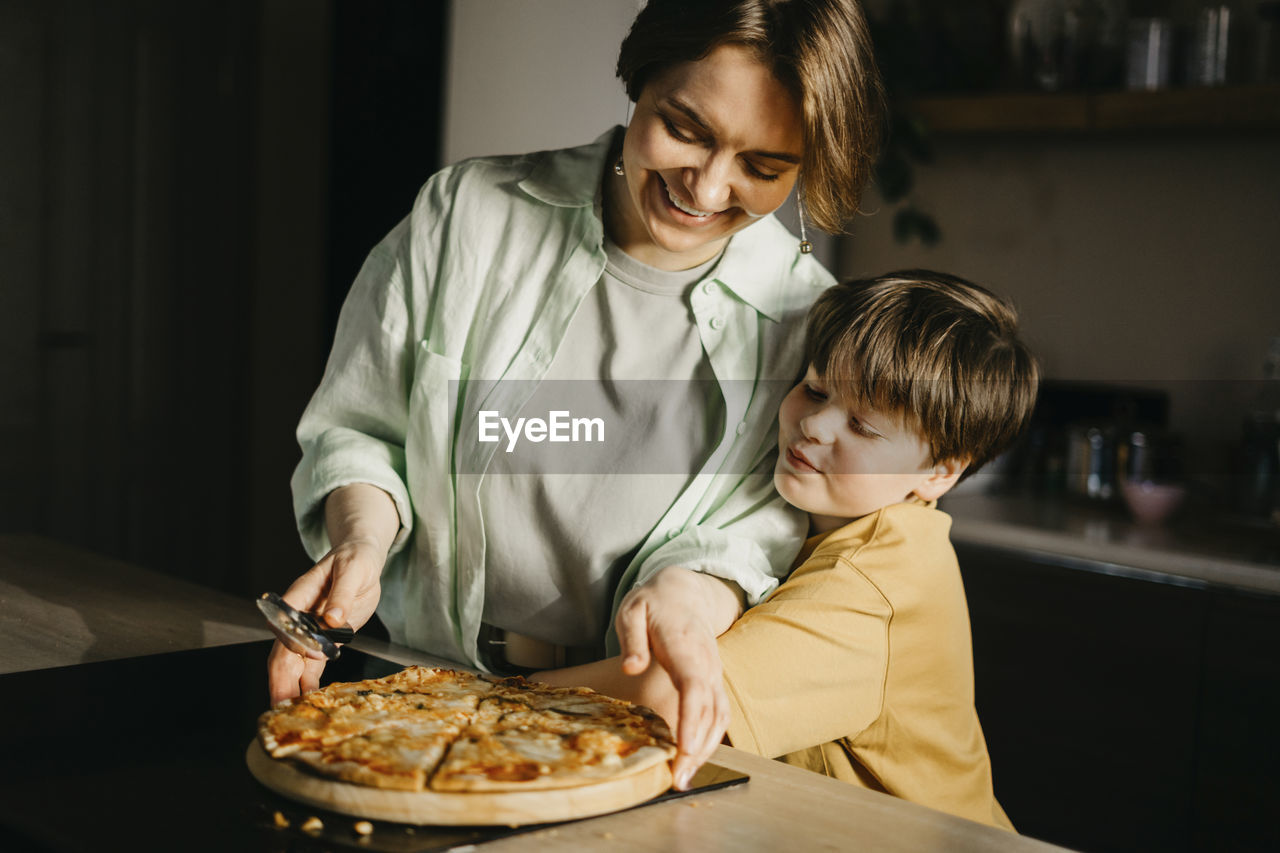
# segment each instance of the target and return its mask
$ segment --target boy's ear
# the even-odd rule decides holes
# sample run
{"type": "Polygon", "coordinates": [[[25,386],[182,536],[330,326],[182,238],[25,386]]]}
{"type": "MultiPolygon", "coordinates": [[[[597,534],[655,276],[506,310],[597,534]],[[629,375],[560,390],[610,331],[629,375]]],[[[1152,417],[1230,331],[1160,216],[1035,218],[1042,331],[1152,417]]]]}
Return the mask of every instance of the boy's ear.
{"type": "Polygon", "coordinates": [[[933,501],[938,499],[953,487],[968,466],[968,460],[941,460],[934,465],[932,472],[913,490],[915,495],[925,501],[933,501]]]}

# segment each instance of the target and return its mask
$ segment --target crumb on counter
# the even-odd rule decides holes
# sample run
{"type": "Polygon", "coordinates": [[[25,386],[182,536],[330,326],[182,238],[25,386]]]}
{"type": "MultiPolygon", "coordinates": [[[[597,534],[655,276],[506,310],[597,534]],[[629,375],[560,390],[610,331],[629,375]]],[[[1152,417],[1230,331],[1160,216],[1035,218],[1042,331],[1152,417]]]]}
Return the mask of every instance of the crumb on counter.
{"type": "Polygon", "coordinates": [[[278,810],[273,813],[273,822],[276,827],[280,829],[287,829],[290,825],[289,820],[284,816],[282,812],[278,810]]]}
{"type": "Polygon", "coordinates": [[[300,826],[303,831],[311,833],[318,833],[324,830],[323,822],[317,816],[311,816],[300,826]]]}
{"type": "Polygon", "coordinates": [[[364,836],[368,836],[373,832],[374,828],[371,822],[364,820],[356,822],[353,827],[354,831],[359,835],[364,836]]]}

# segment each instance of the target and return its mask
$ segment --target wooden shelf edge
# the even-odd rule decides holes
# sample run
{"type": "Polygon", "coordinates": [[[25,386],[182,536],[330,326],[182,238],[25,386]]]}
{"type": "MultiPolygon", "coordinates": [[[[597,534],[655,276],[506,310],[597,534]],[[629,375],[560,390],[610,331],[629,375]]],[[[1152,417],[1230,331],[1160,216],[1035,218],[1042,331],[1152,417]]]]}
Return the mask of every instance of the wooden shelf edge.
{"type": "Polygon", "coordinates": [[[1280,131],[1280,84],[1246,86],[1093,93],[999,93],[964,96],[940,96],[915,99],[907,110],[921,119],[932,132],[940,134],[991,133],[1078,133],[1168,129],[1195,131],[1243,130],[1280,131]]]}
{"type": "Polygon", "coordinates": [[[1089,129],[1089,96],[1082,94],[1045,95],[1041,94],[995,94],[991,95],[927,98],[913,101],[908,110],[923,119],[932,131],[941,133],[974,132],[1082,131],[1089,129]]]}

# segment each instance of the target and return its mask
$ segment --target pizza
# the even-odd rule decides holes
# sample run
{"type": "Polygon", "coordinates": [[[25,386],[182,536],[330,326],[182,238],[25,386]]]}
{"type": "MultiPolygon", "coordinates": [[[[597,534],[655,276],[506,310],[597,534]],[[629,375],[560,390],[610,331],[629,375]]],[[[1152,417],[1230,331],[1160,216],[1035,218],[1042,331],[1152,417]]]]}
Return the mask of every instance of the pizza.
{"type": "Polygon", "coordinates": [[[577,787],[645,771],[674,757],[676,750],[668,725],[651,710],[581,688],[558,688],[527,681],[521,677],[493,679],[453,670],[414,666],[384,678],[333,684],[277,705],[258,718],[258,738],[267,755],[332,779],[383,789],[448,792],[504,792],[577,787]]]}

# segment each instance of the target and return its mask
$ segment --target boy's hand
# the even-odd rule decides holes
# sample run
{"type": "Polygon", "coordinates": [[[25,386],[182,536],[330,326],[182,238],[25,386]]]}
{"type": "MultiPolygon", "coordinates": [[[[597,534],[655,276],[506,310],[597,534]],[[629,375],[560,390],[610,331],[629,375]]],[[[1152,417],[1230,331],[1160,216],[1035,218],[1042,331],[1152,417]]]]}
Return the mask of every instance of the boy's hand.
{"type": "Polygon", "coordinates": [[[719,578],[673,566],[662,570],[644,584],[631,590],[622,601],[615,623],[622,653],[622,669],[626,675],[638,675],[648,668],[652,660],[665,670],[678,694],[678,709],[655,709],[675,725],[678,752],[673,771],[675,788],[686,789],[695,771],[705,763],[723,737],[729,722],[729,706],[716,639],[741,614],[741,602],[734,588],[719,578]]]}

